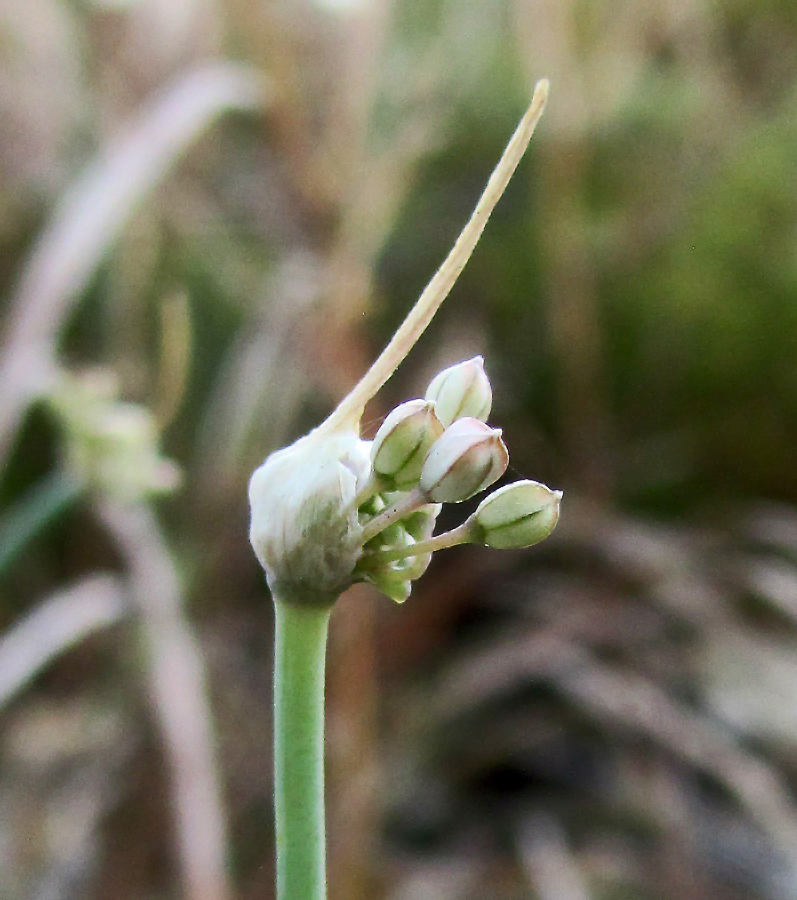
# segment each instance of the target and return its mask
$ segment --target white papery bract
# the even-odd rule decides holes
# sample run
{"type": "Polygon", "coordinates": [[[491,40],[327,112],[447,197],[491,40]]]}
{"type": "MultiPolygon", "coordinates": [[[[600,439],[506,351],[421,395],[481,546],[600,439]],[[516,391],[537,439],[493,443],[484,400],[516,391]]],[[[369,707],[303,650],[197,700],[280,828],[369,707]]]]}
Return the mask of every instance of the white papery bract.
{"type": "Polygon", "coordinates": [[[317,604],[331,602],[352,583],[353,570],[362,550],[362,529],[358,518],[356,498],[358,489],[367,479],[370,471],[369,444],[352,431],[324,432],[317,430],[289,446],[270,455],[252,476],[249,487],[251,514],[250,541],[265,572],[272,591],[300,603],[317,604]]]}

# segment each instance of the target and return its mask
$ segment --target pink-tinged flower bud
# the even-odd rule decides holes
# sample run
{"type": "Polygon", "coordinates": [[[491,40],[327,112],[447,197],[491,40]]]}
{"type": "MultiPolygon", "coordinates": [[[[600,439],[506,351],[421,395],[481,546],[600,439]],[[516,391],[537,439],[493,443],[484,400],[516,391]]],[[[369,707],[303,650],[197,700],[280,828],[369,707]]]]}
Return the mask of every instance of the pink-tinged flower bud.
{"type": "Polygon", "coordinates": [[[424,461],[430,448],[443,433],[444,429],[435,412],[434,404],[429,401],[419,399],[406,402],[394,409],[386,418],[377,432],[371,447],[372,469],[383,485],[392,490],[402,490],[412,488],[417,484],[424,461]]]}
{"type": "Polygon", "coordinates": [[[475,418],[468,417],[457,420],[450,426],[431,448],[421,471],[419,487],[431,502],[461,502],[483,490],[496,481],[506,469],[508,464],[508,452],[501,438],[501,429],[493,429],[475,418]]]}
{"type": "Polygon", "coordinates": [[[544,485],[530,480],[525,480],[503,486],[486,498],[471,517],[467,524],[471,542],[484,544],[492,548],[503,549],[527,547],[537,543],[549,536],[558,522],[561,491],[553,491],[544,485]]]}
{"type": "Polygon", "coordinates": [[[434,401],[438,417],[445,427],[464,417],[470,417],[486,422],[490,412],[492,400],[492,392],[489,380],[484,370],[483,359],[480,355],[445,369],[436,375],[429,385],[425,395],[427,400],[434,401]]]}

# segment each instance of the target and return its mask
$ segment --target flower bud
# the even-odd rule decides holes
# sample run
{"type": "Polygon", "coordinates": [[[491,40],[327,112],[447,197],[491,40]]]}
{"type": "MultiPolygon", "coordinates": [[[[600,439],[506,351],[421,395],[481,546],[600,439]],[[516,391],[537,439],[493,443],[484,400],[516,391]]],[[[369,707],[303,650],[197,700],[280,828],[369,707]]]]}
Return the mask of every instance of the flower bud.
{"type": "Polygon", "coordinates": [[[492,392],[489,380],[484,370],[483,357],[477,356],[471,359],[445,369],[436,375],[429,385],[425,395],[427,400],[434,401],[438,418],[447,427],[455,421],[464,417],[470,417],[486,422],[490,412],[492,400],[492,392]]]}
{"type": "Polygon", "coordinates": [[[417,484],[424,461],[429,450],[436,440],[442,435],[444,428],[436,415],[433,402],[422,400],[413,400],[401,404],[388,415],[377,432],[371,447],[372,469],[381,482],[391,489],[399,490],[412,488],[417,484]]]}
{"type": "Polygon", "coordinates": [[[442,509],[442,505],[438,503],[426,504],[415,511],[402,520],[402,525],[414,540],[419,541],[427,540],[433,534],[437,517],[442,509]]]}
{"type": "Polygon", "coordinates": [[[508,467],[508,452],[501,438],[501,429],[493,429],[475,418],[465,417],[454,422],[433,445],[422,468],[419,487],[431,502],[460,502],[483,490],[497,480],[508,467]]]}
{"type": "Polygon", "coordinates": [[[527,547],[537,543],[549,536],[557,524],[562,492],[549,490],[545,485],[525,479],[498,489],[483,501],[469,520],[468,527],[471,541],[499,549],[527,547]]]}
{"type": "Polygon", "coordinates": [[[411,594],[412,584],[411,579],[394,567],[389,566],[386,569],[364,575],[363,580],[372,584],[388,597],[398,603],[404,603],[411,594]]]}
{"type": "MultiPolygon", "coordinates": [[[[441,504],[427,504],[406,518],[402,523],[405,529],[415,542],[424,541],[432,537],[435,526],[436,519],[441,509],[441,504]]],[[[406,577],[412,580],[419,578],[427,569],[431,561],[432,553],[414,555],[407,558],[404,562],[403,572],[406,577]]]]}

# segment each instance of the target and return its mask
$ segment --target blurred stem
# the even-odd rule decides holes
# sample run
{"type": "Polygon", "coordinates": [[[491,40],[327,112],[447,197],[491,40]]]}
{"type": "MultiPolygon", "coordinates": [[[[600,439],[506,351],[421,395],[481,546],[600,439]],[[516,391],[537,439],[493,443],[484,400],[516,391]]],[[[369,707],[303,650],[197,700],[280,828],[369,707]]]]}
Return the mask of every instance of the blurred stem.
{"type": "Polygon", "coordinates": [[[274,744],[275,810],[277,857],[277,900],[326,900],[326,883],[324,784],[324,676],[327,636],[332,604],[314,606],[300,605],[275,595],[274,744]]]}
{"type": "Polygon", "coordinates": [[[6,514],[0,524],[0,572],[4,572],[33,538],[74,503],[82,493],[84,487],[81,481],[57,470],[38,481],[6,514]]]}
{"type": "Polygon", "coordinates": [[[614,476],[612,464],[610,412],[607,400],[603,340],[595,259],[585,225],[590,219],[584,200],[591,152],[585,138],[573,141],[564,153],[559,147],[543,148],[539,192],[547,264],[548,320],[558,367],[558,402],[563,442],[570,464],[578,476],[582,491],[597,503],[609,503],[612,497],[614,476]]]}
{"type": "Polygon", "coordinates": [[[185,900],[231,900],[234,894],[227,872],[227,825],[214,742],[214,734],[202,648],[183,609],[183,589],[177,567],[152,509],[143,502],[126,502],[101,495],[95,499],[96,511],[125,559],[132,594],[138,613],[144,646],[151,703],[166,753],[171,785],[168,805],[173,815],[185,900]]]}

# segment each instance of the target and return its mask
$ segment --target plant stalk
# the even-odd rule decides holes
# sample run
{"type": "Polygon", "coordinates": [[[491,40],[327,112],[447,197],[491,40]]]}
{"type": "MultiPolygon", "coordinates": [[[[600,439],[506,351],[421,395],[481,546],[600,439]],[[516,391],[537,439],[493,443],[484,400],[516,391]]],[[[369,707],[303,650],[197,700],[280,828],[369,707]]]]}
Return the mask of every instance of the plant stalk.
{"type": "Polygon", "coordinates": [[[470,535],[467,521],[459,526],[449,531],[415,543],[405,547],[380,550],[364,553],[362,557],[363,562],[380,564],[404,559],[449,548],[469,541],[470,535]]]}
{"type": "Polygon", "coordinates": [[[430,502],[418,487],[401,497],[391,506],[381,512],[363,526],[362,539],[363,545],[395,522],[430,502]]]}
{"type": "Polygon", "coordinates": [[[300,605],[275,596],[274,744],[276,841],[277,855],[277,900],[326,900],[326,887],[324,777],[324,681],[326,646],[331,604],[315,606],[300,605]]]}

